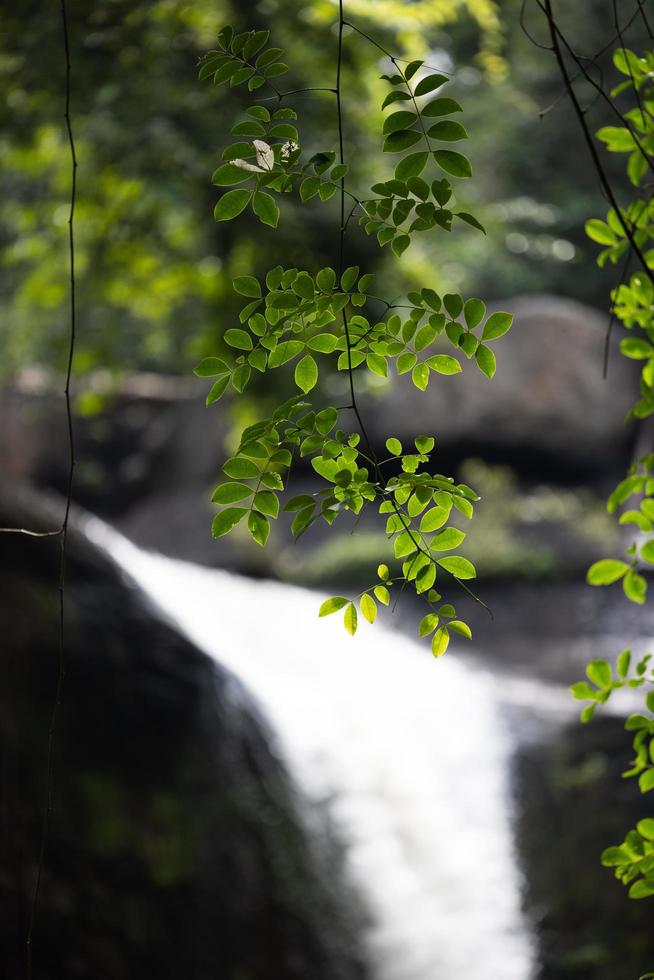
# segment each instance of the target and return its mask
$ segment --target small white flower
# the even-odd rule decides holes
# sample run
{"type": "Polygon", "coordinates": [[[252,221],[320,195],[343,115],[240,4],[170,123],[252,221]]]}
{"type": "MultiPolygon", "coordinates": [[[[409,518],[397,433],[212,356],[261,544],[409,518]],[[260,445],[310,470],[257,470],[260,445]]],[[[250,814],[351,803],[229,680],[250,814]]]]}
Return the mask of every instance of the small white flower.
{"type": "Polygon", "coordinates": [[[294,140],[290,140],[282,145],[281,150],[281,159],[284,161],[288,161],[289,157],[300,147],[294,140]]]}

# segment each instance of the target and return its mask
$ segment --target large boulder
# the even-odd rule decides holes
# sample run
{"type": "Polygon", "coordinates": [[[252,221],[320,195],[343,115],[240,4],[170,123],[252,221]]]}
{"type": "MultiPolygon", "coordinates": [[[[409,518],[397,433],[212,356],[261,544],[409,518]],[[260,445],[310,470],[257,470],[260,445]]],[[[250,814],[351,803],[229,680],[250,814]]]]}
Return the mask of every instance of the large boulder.
{"type": "Polygon", "coordinates": [[[620,774],[631,766],[631,738],[620,719],[599,715],[588,725],[572,724],[544,741],[523,746],[516,761],[514,784],[518,798],[517,847],[525,877],[525,904],[534,926],[540,968],[539,977],[555,980],[615,980],[641,976],[654,965],[654,938],[651,901],[631,901],[623,884],[615,879],[611,869],[600,866],[600,854],[607,846],[623,842],[626,833],[641,819],[651,816],[651,801],[640,793],[635,779],[621,780],[620,774]]]}
{"type": "Polygon", "coordinates": [[[572,300],[546,295],[535,295],[506,300],[498,307],[515,313],[512,331],[492,345],[497,354],[497,371],[491,382],[461,354],[463,374],[447,377],[433,375],[426,393],[416,390],[407,374],[378,390],[378,399],[368,398],[364,405],[374,443],[380,444],[389,432],[406,441],[421,433],[436,435],[439,449],[454,461],[474,454],[487,459],[507,458],[517,469],[529,468],[550,479],[566,470],[578,476],[619,470],[629,454],[635,430],[624,423],[625,414],[637,396],[638,366],[619,355],[617,329],[613,331],[607,380],[603,379],[603,356],[609,316],[572,300]]]}
{"type": "MultiPolygon", "coordinates": [[[[53,741],[52,801],[33,942],[33,980],[124,980],[196,978],[202,980],[363,980],[365,973],[357,950],[355,916],[340,887],[336,850],[305,832],[300,801],[276,755],[270,731],[243,686],[165,622],[107,555],[89,542],[80,526],[70,528],[66,584],[65,681],[53,741]]],[[[1,737],[0,956],[3,977],[25,976],[26,939],[37,870],[47,780],[48,732],[57,684],[59,540],[0,534],[1,737]]],[[[20,526],[38,530],[56,526],[61,515],[23,494],[21,503],[0,493],[0,526],[20,526]]]]}

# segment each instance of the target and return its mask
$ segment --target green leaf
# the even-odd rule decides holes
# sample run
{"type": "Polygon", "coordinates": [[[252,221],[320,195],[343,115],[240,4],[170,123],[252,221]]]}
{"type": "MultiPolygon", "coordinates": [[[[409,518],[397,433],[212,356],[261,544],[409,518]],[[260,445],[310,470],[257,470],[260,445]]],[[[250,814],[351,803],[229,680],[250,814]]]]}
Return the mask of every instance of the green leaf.
{"type": "Polygon", "coordinates": [[[631,661],[631,651],[627,649],[620,653],[617,659],[617,673],[620,678],[625,678],[628,674],[631,661]]]}
{"type": "Polygon", "coordinates": [[[578,700],[584,700],[593,699],[597,696],[597,692],[585,681],[580,681],[570,686],[569,690],[574,698],[578,700]]]}
{"type": "Polygon", "coordinates": [[[482,320],[485,314],[486,308],[484,303],[480,299],[472,298],[466,301],[464,305],[464,317],[467,325],[470,329],[474,329],[482,320]]]}
{"type": "Polygon", "coordinates": [[[336,275],[333,269],[329,267],[320,270],[316,277],[316,282],[320,290],[325,293],[331,293],[334,287],[336,280],[336,275]]]}
{"type": "Polygon", "coordinates": [[[435,445],[435,439],[430,436],[419,436],[415,438],[414,443],[417,449],[422,453],[427,454],[431,452],[435,445]]]}
{"type": "Polygon", "coordinates": [[[248,356],[248,361],[251,366],[262,373],[265,372],[267,364],[267,355],[265,351],[259,348],[260,349],[253,350],[248,356]]]}
{"type": "Polygon", "coordinates": [[[648,768],[639,778],[639,786],[641,793],[645,793],[654,789],[654,768],[648,768]]]}
{"type": "Polygon", "coordinates": [[[247,508],[227,508],[216,515],[212,522],[212,535],[214,538],[222,536],[230,532],[242,519],[247,512],[247,508]]]}
{"type": "Polygon", "coordinates": [[[427,511],[422,517],[419,528],[421,533],[430,533],[439,529],[445,524],[449,516],[450,511],[450,507],[443,507],[437,506],[427,511]]]}
{"type": "Polygon", "coordinates": [[[426,389],[429,381],[429,368],[426,362],[420,362],[414,367],[412,373],[412,381],[416,387],[423,391],[426,389]]]}
{"type": "Polygon", "coordinates": [[[495,356],[492,350],[481,343],[475,353],[475,359],[478,366],[483,373],[491,380],[496,372],[496,361],[495,356]]]}
{"type": "Polygon", "coordinates": [[[269,490],[263,490],[256,493],[253,503],[253,508],[261,513],[273,518],[277,518],[279,511],[279,501],[275,493],[269,490]]]}
{"type": "Polygon", "coordinates": [[[261,297],[262,293],[260,284],[256,278],[252,276],[241,276],[233,279],[233,287],[236,292],[243,296],[257,298],[261,297]]]}
{"type": "Polygon", "coordinates": [[[449,645],[449,633],[447,627],[442,627],[435,632],[432,641],[432,653],[437,658],[443,655],[446,651],[449,645]]]}
{"type": "Polygon", "coordinates": [[[357,280],[359,272],[359,266],[351,266],[344,271],[341,277],[341,287],[344,292],[350,292],[357,280]]]}
{"type": "Polygon", "coordinates": [[[600,244],[611,246],[615,244],[617,240],[615,232],[605,222],[598,219],[591,219],[586,222],[585,227],[586,235],[592,240],[600,244]]]}
{"type": "Polygon", "coordinates": [[[456,101],[450,98],[438,98],[425,105],[421,110],[421,115],[428,117],[435,117],[463,111],[461,105],[456,101]]]}
{"type": "Polygon", "coordinates": [[[399,258],[410,245],[410,237],[406,233],[395,237],[391,244],[392,251],[399,258]]]}
{"type": "Polygon", "coordinates": [[[461,579],[471,579],[476,577],[476,571],[471,562],[464,558],[459,556],[449,556],[437,560],[437,564],[449,572],[455,577],[461,579]]]}
{"type": "Polygon", "coordinates": [[[250,172],[230,162],[226,162],[215,170],[212,176],[212,183],[218,186],[231,186],[243,182],[251,176],[250,172]]]}
{"type": "Polygon", "coordinates": [[[468,178],[472,176],[472,168],[470,162],[466,156],[457,152],[448,150],[439,150],[434,152],[434,158],[439,166],[447,173],[455,177],[462,178],[468,178]]]}
{"type": "Polygon", "coordinates": [[[630,888],[628,894],[630,899],[640,899],[649,897],[654,895],[654,877],[651,878],[639,880],[633,883],[630,888]]]}
{"type": "Polygon", "coordinates": [[[397,153],[409,148],[414,145],[422,138],[420,133],[414,130],[402,130],[392,133],[384,139],[383,152],[392,153],[397,153]]]}
{"type": "Polygon", "coordinates": [[[383,581],[387,581],[389,577],[390,572],[388,566],[385,564],[380,564],[377,569],[377,574],[379,578],[383,581]]]}
{"type": "Polygon", "coordinates": [[[369,353],[366,357],[366,363],[369,369],[374,373],[382,377],[387,377],[387,363],[386,358],[381,355],[373,353],[369,353]]]}
{"type": "Polygon", "coordinates": [[[447,311],[452,318],[458,317],[463,308],[463,301],[460,295],[456,294],[446,294],[443,298],[443,302],[447,311]]]}
{"type": "Polygon", "coordinates": [[[397,439],[392,437],[387,439],[385,444],[388,451],[392,454],[399,457],[402,453],[402,443],[397,439]]]}
{"type": "Polygon", "coordinates": [[[416,352],[420,352],[432,344],[436,336],[436,329],[428,323],[419,329],[415,337],[414,344],[416,352]]]}
{"type": "Polygon", "coordinates": [[[511,327],[513,320],[512,314],[501,311],[497,311],[489,316],[484,326],[482,334],[482,340],[486,341],[495,339],[505,334],[511,327]]]}
{"type": "Polygon", "coordinates": [[[246,113],[254,118],[265,122],[269,122],[271,118],[269,110],[262,106],[252,106],[246,109],[246,113]]]}
{"type": "Polygon", "coordinates": [[[353,602],[347,606],[344,616],[344,625],[348,633],[353,636],[356,633],[358,620],[356,608],[353,602]]]}
{"type": "Polygon", "coordinates": [[[591,585],[608,585],[613,583],[624,577],[629,570],[629,566],[625,562],[609,559],[606,559],[595,562],[589,569],[587,575],[587,582],[591,585]]]}
{"type": "Polygon", "coordinates": [[[300,360],[296,366],[294,376],[295,382],[300,389],[306,394],[316,385],[318,378],[318,370],[316,362],[312,355],[306,354],[300,360]]]}
{"type": "Polygon", "coordinates": [[[647,591],[647,582],[643,576],[631,569],[626,574],[623,580],[623,589],[626,596],[632,601],[638,604],[644,604],[647,591]]]}
{"type": "Polygon", "coordinates": [[[450,120],[443,120],[431,126],[428,131],[428,136],[436,140],[453,142],[468,138],[468,134],[464,127],[458,122],[450,120]]]}
{"type": "Polygon", "coordinates": [[[461,620],[453,620],[448,623],[448,629],[453,630],[457,633],[469,639],[472,639],[472,633],[469,626],[461,620]]]}
{"type": "Polygon", "coordinates": [[[654,357],[654,348],[647,340],[640,338],[626,338],[621,341],[620,346],[621,353],[625,356],[634,359],[640,360],[647,359],[654,357]]]}
{"type": "Polygon", "coordinates": [[[401,110],[391,114],[385,119],[382,131],[383,135],[388,135],[411,127],[417,120],[416,112],[401,110]]]}
{"type": "Polygon", "coordinates": [[[589,679],[600,688],[608,688],[612,682],[612,670],[608,661],[601,659],[593,659],[586,665],[586,674],[589,679]]]}
{"type": "Polygon", "coordinates": [[[304,179],[300,185],[300,196],[303,203],[318,194],[321,186],[321,181],[319,177],[313,176],[309,176],[304,179]]]}
{"type": "Polygon", "coordinates": [[[418,633],[421,638],[429,635],[437,628],[439,621],[438,615],[431,613],[425,616],[421,621],[418,628],[418,633]]]}
{"type": "Polygon", "coordinates": [[[643,559],[649,563],[654,564],[654,540],[648,540],[643,546],[640,551],[640,554],[643,559]]]}
{"type": "Polygon", "coordinates": [[[435,90],[440,87],[448,81],[447,76],[438,73],[434,73],[423,78],[419,81],[414,91],[414,96],[421,96],[435,90]]]}
{"type": "Polygon", "coordinates": [[[394,543],[394,553],[396,558],[401,558],[411,554],[418,550],[417,545],[413,537],[409,532],[405,530],[396,537],[394,543]]]}
{"type": "Polygon", "coordinates": [[[387,587],[382,585],[376,585],[373,590],[375,595],[377,599],[385,605],[389,605],[390,601],[390,595],[389,591],[387,587]]]}
{"type": "Polygon", "coordinates": [[[338,611],[348,604],[350,600],[346,598],[337,596],[328,599],[321,604],[319,611],[319,617],[324,617],[338,611]]]}
{"type": "Polygon", "coordinates": [[[300,510],[310,506],[314,506],[315,502],[313,496],[306,494],[300,494],[292,498],[284,505],[283,510],[286,512],[291,512],[300,510]]]}
{"type": "Polygon", "coordinates": [[[237,480],[254,478],[259,476],[259,467],[251,460],[240,456],[236,456],[227,460],[222,468],[224,473],[228,476],[237,480]]]}
{"type": "Polygon", "coordinates": [[[394,90],[387,95],[382,104],[382,110],[392,103],[399,101],[410,101],[411,97],[409,93],[397,90],[394,90]]]}
{"type": "Polygon", "coordinates": [[[229,375],[225,375],[213,384],[206,398],[206,405],[208,406],[214,403],[220,399],[224,393],[230,380],[229,375]]]}
{"type": "Polygon", "coordinates": [[[315,420],[315,426],[318,432],[326,436],[329,433],[336,423],[338,415],[336,408],[332,407],[329,407],[317,413],[315,420]]]}
{"type": "Polygon", "coordinates": [[[194,369],[194,373],[199,377],[210,377],[217,376],[229,373],[229,367],[222,359],[215,357],[205,357],[194,369]]]}
{"type": "Polygon", "coordinates": [[[454,216],[464,221],[464,222],[486,234],[485,228],[474,215],[467,212],[455,212],[454,216]]]}
{"type": "Polygon", "coordinates": [[[404,70],[404,75],[407,80],[410,80],[417,71],[425,63],[421,60],[414,60],[408,64],[404,70]]]}
{"type": "Polygon", "coordinates": [[[448,527],[435,536],[430,543],[430,549],[441,551],[446,550],[450,550],[456,547],[464,540],[466,534],[458,529],[453,527],[448,527]]]}
{"type": "Polygon", "coordinates": [[[430,369],[444,375],[452,375],[461,372],[461,365],[455,358],[449,355],[434,355],[427,359],[426,363],[430,369]]]}
{"type": "Polygon", "coordinates": [[[253,494],[253,488],[245,484],[238,482],[229,482],[219,485],[216,489],[211,499],[214,503],[223,504],[232,503],[246,498],[253,494]]]}
{"type": "Polygon", "coordinates": [[[335,349],[337,341],[337,337],[332,334],[319,334],[307,340],[307,345],[310,349],[320,353],[332,353],[335,349]]]}
{"type": "Polygon", "coordinates": [[[644,818],[638,822],[637,827],[638,833],[647,840],[654,841],[654,818],[644,818]]]}
{"type": "Polygon", "coordinates": [[[226,331],[224,337],[226,343],[232,347],[242,350],[249,351],[253,349],[253,343],[251,335],[243,329],[233,328],[226,331]]]}
{"type": "Polygon", "coordinates": [[[249,364],[240,364],[233,373],[231,378],[233,387],[240,393],[243,392],[249,381],[251,374],[251,369],[249,364]]]}
{"type": "Polygon", "coordinates": [[[399,180],[406,180],[412,176],[418,176],[424,169],[427,163],[429,153],[425,152],[416,152],[408,155],[401,160],[397,165],[395,169],[395,178],[399,180]]]}
{"type": "Polygon", "coordinates": [[[364,593],[360,600],[360,606],[361,612],[365,619],[371,624],[375,622],[377,615],[377,606],[374,600],[368,593],[364,593]]]}
{"type": "Polygon", "coordinates": [[[253,192],[245,189],[236,189],[227,192],[222,196],[216,205],[214,211],[214,217],[216,221],[220,221],[231,220],[242,212],[249,202],[253,192]]]}
{"type": "Polygon", "coordinates": [[[248,529],[254,541],[263,547],[266,543],[270,532],[270,526],[269,522],[265,516],[254,510],[250,512],[248,519],[248,529]]]}
{"type": "Polygon", "coordinates": [[[304,344],[300,341],[289,340],[280,342],[274,349],[269,356],[268,362],[270,368],[276,368],[286,363],[294,358],[304,350],[304,344]]]}
{"type": "Polygon", "coordinates": [[[278,223],[280,212],[272,196],[264,191],[258,191],[254,193],[253,202],[253,209],[259,218],[261,222],[276,229],[278,223]]]}

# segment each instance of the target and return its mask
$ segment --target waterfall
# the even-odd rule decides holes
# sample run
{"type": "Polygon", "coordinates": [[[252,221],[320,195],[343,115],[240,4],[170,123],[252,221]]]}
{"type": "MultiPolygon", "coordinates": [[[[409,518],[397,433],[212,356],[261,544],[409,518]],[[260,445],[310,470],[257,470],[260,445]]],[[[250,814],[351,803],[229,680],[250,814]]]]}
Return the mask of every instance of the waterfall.
{"type": "Polygon", "coordinates": [[[362,623],[355,638],[348,637],[338,618],[318,620],[319,594],[272,582],[261,582],[144,552],[97,521],[90,521],[88,531],[200,648],[236,673],[258,699],[276,731],[289,770],[307,795],[324,805],[346,849],[346,871],[368,909],[371,925],[365,938],[376,980],[528,980],[533,976],[533,945],[519,905],[521,881],[512,845],[509,781],[510,743],[491,676],[458,660],[455,651],[435,662],[426,644],[417,645],[380,624],[362,623]]]}

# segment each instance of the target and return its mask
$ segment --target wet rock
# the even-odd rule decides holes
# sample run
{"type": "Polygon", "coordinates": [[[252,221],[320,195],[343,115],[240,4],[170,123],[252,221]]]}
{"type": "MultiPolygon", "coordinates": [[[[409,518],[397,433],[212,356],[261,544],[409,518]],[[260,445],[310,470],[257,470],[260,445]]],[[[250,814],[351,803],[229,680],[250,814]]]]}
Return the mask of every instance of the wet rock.
{"type": "MultiPolygon", "coordinates": [[[[307,834],[300,801],[275,754],[274,739],[244,687],[165,622],[117,566],[86,538],[78,522],[71,529],[66,590],[65,682],[54,742],[53,801],[33,943],[33,980],[126,980],[195,978],[199,980],[363,980],[365,973],[356,947],[356,916],[339,882],[338,853],[327,840],[307,834]]],[[[58,540],[0,535],[0,738],[0,958],[6,978],[25,976],[25,945],[38,860],[41,822],[46,793],[48,731],[58,675],[58,540]]],[[[0,526],[56,527],[61,513],[23,494],[20,502],[0,493],[0,526]]]]}
{"type": "Polygon", "coordinates": [[[618,354],[618,330],[614,330],[607,380],[602,379],[604,345],[609,316],[574,301],[554,296],[536,295],[507,300],[499,307],[515,313],[513,329],[493,345],[497,358],[497,371],[491,382],[462,354],[463,373],[447,377],[432,374],[428,389],[423,394],[412,385],[409,374],[394,380],[392,388],[381,388],[379,405],[369,399],[366,406],[373,441],[379,445],[389,432],[407,442],[421,433],[436,435],[440,454],[456,461],[471,455],[509,461],[519,470],[529,469],[548,479],[567,471],[576,476],[617,471],[628,458],[635,431],[623,421],[637,391],[638,367],[618,354]]]}
{"type": "Polygon", "coordinates": [[[626,890],[600,862],[599,857],[606,846],[619,843],[640,818],[651,816],[649,800],[640,794],[635,780],[622,780],[620,774],[629,766],[631,738],[617,718],[598,717],[590,725],[571,724],[545,743],[524,748],[517,762],[516,791],[520,808],[517,831],[519,856],[525,873],[527,907],[535,926],[539,949],[539,980],[618,980],[642,975],[654,965],[654,937],[651,926],[651,902],[628,900],[626,890]]]}

